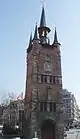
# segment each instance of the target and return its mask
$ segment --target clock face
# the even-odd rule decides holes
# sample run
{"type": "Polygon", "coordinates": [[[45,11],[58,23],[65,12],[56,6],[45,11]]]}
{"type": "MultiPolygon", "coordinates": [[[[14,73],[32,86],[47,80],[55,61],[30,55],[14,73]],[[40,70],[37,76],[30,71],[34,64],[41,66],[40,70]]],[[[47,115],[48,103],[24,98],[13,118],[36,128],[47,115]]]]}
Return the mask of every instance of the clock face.
{"type": "Polygon", "coordinates": [[[51,63],[47,62],[46,64],[48,64],[46,66],[48,67],[46,68],[50,70],[51,68],[51,63]]]}
{"type": "Polygon", "coordinates": [[[50,62],[51,61],[51,57],[47,55],[45,58],[46,61],[50,62]]]}

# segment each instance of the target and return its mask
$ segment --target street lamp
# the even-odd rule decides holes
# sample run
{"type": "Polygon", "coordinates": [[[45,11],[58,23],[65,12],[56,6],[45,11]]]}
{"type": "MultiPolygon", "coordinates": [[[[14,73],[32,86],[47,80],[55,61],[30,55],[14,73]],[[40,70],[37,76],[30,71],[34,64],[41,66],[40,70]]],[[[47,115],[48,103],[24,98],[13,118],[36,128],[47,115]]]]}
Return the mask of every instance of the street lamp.
{"type": "Polygon", "coordinates": [[[80,131],[77,131],[78,133],[76,137],[76,139],[78,139],[78,134],[79,136],[80,131]]]}

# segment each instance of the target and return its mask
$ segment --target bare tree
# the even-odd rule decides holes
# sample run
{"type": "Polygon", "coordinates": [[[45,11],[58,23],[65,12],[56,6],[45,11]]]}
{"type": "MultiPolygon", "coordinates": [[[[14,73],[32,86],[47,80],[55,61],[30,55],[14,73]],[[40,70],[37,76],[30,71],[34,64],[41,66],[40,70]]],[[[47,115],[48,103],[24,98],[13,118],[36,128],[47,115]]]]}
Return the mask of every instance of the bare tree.
{"type": "Polygon", "coordinates": [[[12,100],[13,102],[15,98],[15,94],[13,92],[9,93],[8,91],[7,95],[2,97],[1,101],[1,105],[5,106],[3,105],[9,105],[12,100]]]}

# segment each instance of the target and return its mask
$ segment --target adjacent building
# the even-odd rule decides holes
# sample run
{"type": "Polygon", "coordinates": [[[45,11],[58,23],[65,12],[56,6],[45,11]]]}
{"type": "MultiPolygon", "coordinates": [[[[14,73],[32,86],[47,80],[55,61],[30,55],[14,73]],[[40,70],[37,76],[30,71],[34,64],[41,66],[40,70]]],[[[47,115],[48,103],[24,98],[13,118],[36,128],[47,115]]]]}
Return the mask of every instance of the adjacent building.
{"type": "Polygon", "coordinates": [[[73,125],[79,124],[80,122],[80,109],[78,104],[74,96],[74,116],[73,125]]]}
{"type": "Polygon", "coordinates": [[[11,101],[9,105],[5,105],[3,111],[3,123],[9,124],[13,126],[17,124],[18,125],[22,128],[24,117],[24,100],[14,100],[16,101],[11,101]]]}
{"type": "Polygon", "coordinates": [[[4,106],[2,105],[0,105],[0,125],[4,124],[3,123],[3,114],[4,106]]]}
{"type": "Polygon", "coordinates": [[[7,105],[5,105],[3,109],[3,124],[6,123],[4,124],[9,124],[10,119],[10,115],[9,106],[7,105]]]}
{"type": "Polygon", "coordinates": [[[63,105],[64,109],[64,119],[65,123],[70,124],[71,124],[75,121],[79,121],[80,119],[80,110],[75,97],[74,94],[73,94],[66,89],[63,89],[62,92],[63,105]]]}
{"type": "Polygon", "coordinates": [[[20,129],[23,129],[24,123],[24,99],[22,100],[18,100],[17,103],[17,109],[16,114],[17,124],[19,125],[20,129]]]}

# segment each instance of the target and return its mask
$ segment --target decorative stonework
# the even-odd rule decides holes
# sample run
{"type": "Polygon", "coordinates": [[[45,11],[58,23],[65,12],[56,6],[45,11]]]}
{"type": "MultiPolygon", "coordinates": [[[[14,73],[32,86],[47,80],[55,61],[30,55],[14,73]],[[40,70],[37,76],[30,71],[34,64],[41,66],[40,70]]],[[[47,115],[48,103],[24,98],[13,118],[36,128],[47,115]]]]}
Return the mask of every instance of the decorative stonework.
{"type": "Polygon", "coordinates": [[[47,71],[51,72],[52,70],[52,62],[51,57],[47,55],[46,57],[45,55],[44,62],[44,70],[47,71]]]}

